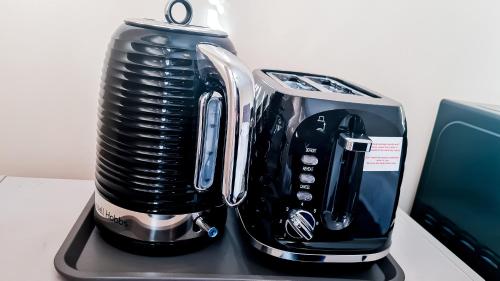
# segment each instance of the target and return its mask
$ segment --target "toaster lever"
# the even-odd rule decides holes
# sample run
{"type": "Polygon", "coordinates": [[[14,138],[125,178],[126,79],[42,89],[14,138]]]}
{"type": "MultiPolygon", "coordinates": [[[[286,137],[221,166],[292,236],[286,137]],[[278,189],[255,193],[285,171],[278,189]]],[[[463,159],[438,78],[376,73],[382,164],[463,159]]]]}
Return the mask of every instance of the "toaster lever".
{"type": "Polygon", "coordinates": [[[348,151],[359,152],[369,152],[371,149],[372,140],[369,138],[364,134],[355,135],[353,134],[340,133],[339,138],[339,145],[343,147],[344,149],[348,151]]]}

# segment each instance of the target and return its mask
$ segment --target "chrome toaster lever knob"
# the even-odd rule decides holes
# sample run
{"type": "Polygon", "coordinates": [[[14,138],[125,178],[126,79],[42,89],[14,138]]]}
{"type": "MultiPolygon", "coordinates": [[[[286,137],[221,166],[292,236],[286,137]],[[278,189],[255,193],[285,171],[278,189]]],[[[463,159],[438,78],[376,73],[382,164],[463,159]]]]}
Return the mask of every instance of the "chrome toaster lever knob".
{"type": "Polygon", "coordinates": [[[286,221],[285,225],[285,229],[288,235],[296,239],[309,240],[313,239],[313,233],[315,225],[315,221],[314,217],[310,212],[303,210],[291,210],[286,221]]]}

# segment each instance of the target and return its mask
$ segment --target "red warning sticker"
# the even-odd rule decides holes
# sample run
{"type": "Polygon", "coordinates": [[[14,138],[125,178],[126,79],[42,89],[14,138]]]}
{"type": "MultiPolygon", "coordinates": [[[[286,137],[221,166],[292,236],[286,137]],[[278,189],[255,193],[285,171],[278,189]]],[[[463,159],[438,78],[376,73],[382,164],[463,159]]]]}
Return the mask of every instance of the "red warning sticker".
{"type": "Polygon", "coordinates": [[[364,163],[363,171],[397,171],[399,170],[402,147],[403,138],[399,137],[369,137],[372,141],[371,152],[366,153],[364,163]]]}

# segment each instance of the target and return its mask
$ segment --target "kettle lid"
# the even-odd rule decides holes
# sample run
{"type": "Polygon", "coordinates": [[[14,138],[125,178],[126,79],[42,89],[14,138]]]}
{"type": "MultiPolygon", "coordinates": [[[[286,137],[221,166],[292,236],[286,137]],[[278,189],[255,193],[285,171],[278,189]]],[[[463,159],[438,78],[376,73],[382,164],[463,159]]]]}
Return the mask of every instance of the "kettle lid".
{"type": "Polygon", "coordinates": [[[156,30],[169,31],[180,32],[199,35],[213,36],[218,37],[226,37],[228,36],[226,32],[218,30],[214,30],[206,27],[193,25],[189,25],[192,19],[193,11],[191,4],[186,0],[173,0],[168,3],[165,9],[165,17],[167,22],[160,21],[151,19],[128,19],[124,22],[129,25],[145,28],[158,29],[156,30]],[[177,4],[181,4],[184,6],[186,15],[185,15],[184,19],[178,21],[173,17],[172,13],[173,7],[177,4]]]}

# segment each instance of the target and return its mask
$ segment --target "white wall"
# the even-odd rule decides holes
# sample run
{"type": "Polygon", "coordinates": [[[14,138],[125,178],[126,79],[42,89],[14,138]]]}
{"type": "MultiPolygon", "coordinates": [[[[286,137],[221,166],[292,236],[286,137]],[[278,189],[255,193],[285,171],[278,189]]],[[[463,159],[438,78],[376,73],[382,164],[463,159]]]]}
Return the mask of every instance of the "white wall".
{"type": "MultiPolygon", "coordinates": [[[[336,75],[365,86],[402,102],[406,111],[409,128],[409,147],[406,170],[400,204],[407,210],[411,204],[425,155],[438,104],[442,97],[500,104],[500,84],[496,81],[500,75],[500,1],[422,0],[418,1],[398,0],[363,1],[317,0],[313,1],[275,0],[191,0],[195,7],[195,23],[216,25],[214,16],[218,15],[221,26],[230,33],[242,59],[252,68],[278,68],[336,75]]],[[[0,174],[27,176],[70,178],[92,178],[95,149],[96,112],[100,75],[107,43],[113,31],[123,18],[134,17],[161,18],[164,1],[156,0],[71,0],[2,0],[0,6],[0,174]]]]}

